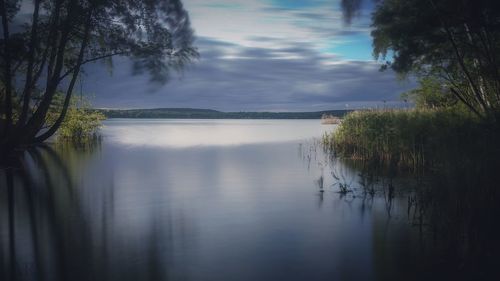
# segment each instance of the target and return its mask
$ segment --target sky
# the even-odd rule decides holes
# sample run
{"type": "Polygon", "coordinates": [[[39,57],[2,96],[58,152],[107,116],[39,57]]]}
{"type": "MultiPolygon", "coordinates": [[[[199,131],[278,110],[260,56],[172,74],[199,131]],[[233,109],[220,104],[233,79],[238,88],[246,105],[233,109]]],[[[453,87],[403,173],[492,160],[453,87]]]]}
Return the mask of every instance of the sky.
{"type": "Polygon", "coordinates": [[[335,109],[378,107],[388,105],[400,104],[399,94],[415,87],[413,81],[399,80],[392,71],[379,72],[381,62],[375,61],[372,56],[370,29],[370,15],[374,4],[370,1],[365,1],[360,12],[350,25],[346,24],[342,16],[340,0],[183,0],[184,5],[189,14],[196,37],[195,44],[201,57],[165,85],[151,83],[148,76],[132,76],[130,63],[125,58],[115,58],[112,69],[99,65],[88,66],[80,90],[89,96],[94,106],[102,108],[155,108],[162,107],[205,108],[226,111],[315,111],[335,109]]]}

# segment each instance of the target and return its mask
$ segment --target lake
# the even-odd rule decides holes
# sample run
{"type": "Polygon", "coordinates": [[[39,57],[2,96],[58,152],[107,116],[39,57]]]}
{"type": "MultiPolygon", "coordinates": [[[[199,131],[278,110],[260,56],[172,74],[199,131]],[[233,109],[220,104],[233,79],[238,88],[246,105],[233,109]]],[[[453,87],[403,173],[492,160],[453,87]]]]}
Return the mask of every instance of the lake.
{"type": "Polygon", "coordinates": [[[437,261],[427,262],[437,255],[433,245],[420,224],[415,224],[415,213],[412,209],[410,183],[404,178],[373,181],[370,190],[366,188],[369,177],[364,177],[361,170],[324,152],[319,142],[322,135],[335,129],[335,125],[321,125],[319,120],[164,120],[112,119],[105,121],[102,141],[89,147],[77,147],[61,144],[32,149],[22,155],[14,168],[0,172],[0,280],[412,280],[430,276],[437,261]]]}

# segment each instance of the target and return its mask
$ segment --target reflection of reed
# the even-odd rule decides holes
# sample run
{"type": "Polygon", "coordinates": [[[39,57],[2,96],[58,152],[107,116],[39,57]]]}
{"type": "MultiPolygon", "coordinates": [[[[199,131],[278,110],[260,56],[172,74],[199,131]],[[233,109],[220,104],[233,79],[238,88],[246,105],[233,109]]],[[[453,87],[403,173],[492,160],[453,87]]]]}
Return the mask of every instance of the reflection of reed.
{"type": "Polygon", "coordinates": [[[344,197],[348,194],[354,192],[352,185],[354,180],[354,177],[346,167],[346,166],[341,163],[339,159],[331,158],[330,160],[331,174],[334,180],[334,184],[331,186],[337,186],[339,194],[344,197]]]}
{"type": "Polygon", "coordinates": [[[428,170],[424,172],[412,173],[400,169],[393,160],[386,165],[381,165],[375,161],[366,160],[362,161],[345,160],[337,157],[333,151],[327,151],[330,155],[333,170],[332,175],[338,183],[341,196],[352,192],[354,198],[362,200],[361,204],[363,212],[367,198],[383,198],[387,218],[386,231],[389,227],[389,221],[396,211],[396,197],[406,198],[405,207],[409,225],[417,227],[422,249],[421,255],[425,257],[423,262],[428,269],[446,279],[464,280],[497,280],[500,276],[495,270],[500,264],[500,260],[496,256],[500,250],[500,227],[497,221],[500,216],[500,191],[498,187],[500,180],[498,169],[500,165],[499,151],[483,150],[474,147],[465,155],[459,152],[446,154],[447,158],[442,159],[439,169],[428,170]],[[338,171],[350,167],[359,171],[357,186],[344,187],[345,180],[338,171]],[[356,192],[358,186],[362,192],[356,192]]]}

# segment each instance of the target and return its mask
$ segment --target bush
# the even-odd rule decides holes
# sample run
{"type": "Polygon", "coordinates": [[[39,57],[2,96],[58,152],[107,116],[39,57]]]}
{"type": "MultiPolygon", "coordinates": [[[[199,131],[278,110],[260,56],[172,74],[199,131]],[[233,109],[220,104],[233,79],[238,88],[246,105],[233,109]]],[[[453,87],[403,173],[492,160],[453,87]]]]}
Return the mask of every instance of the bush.
{"type": "MultiPolygon", "coordinates": [[[[92,109],[89,102],[80,98],[78,102],[74,99],[71,102],[64,120],[57,133],[57,141],[71,141],[77,143],[85,143],[97,139],[98,137],[99,130],[102,126],[102,121],[106,119],[104,115],[101,113],[92,109]]],[[[56,102],[55,107],[61,106],[56,102]]]]}
{"type": "Polygon", "coordinates": [[[58,138],[60,139],[76,141],[80,142],[84,141],[98,137],[98,132],[102,125],[101,121],[102,122],[106,117],[101,113],[93,111],[89,109],[81,108],[69,108],[66,117],[60,128],[58,132],[58,138]]]}

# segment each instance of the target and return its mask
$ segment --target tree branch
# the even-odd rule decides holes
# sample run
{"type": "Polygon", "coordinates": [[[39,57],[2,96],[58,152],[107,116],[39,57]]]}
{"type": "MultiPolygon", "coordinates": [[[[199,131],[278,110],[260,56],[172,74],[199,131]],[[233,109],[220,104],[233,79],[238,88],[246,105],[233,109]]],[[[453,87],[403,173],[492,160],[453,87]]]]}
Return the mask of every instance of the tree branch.
{"type": "Polygon", "coordinates": [[[123,55],[127,53],[128,52],[122,51],[121,52],[117,52],[109,54],[103,55],[88,59],[82,61],[80,65],[78,65],[78,64],[66,71],[59,79],[61,81],[67,76],[73,72],[78,68],[88,63],[100,60],[106,58],[115,56],[119,55],[123,55]]]}
{"type": "Polygon", "coordinates": [[[457,90],[452,87],[450,87],[450,91],[462,102],[474,113],[479,117],[479,118],[484,119],[484,116],[478,111],[468,102],[463,98],[457,90]]]}
{"type": "Polygon", "coordinates": [[[56,57],[56,53],[57,37],[60,13],[63,0],[57,0],[54,10],[54,14],[47,39],[47,48],[51,50],[50,52],[49,59],[47,67],[47,71],[46,88],[48,88],[51,75],[52,75],[52,70],[56,57]]]}
{"type": "Polygon", "coordinates": [[[428,0],[436,12],[441,23],[449,40],[452,45],[456,57],[458,61],[460,67],[464,73],[478,102],[482,106],[484,111],[487,112],[489,108],[487,106],[485,102],[481,96],[480,91],[473,79],[471,74],[466,66],[463,58],[460,52],[452,32],[444,20],[443,21],[442,15],[435,3],[434,0],[428,0]]]}
{"type": "MultiPolygon", "coordinates": [[[[69,4],[67,15],[64,22],[64,28],[61,33],[61,38],[58,43],[56,51],[51,52],[56,54],[55,56],[50,58],[48,73],[47,82],[47,86],[41,102],[37,109],[25,126],[24,134],[25,134],[23,142],[32,142],[37,133],[43,124],[45,116],[49,109],[51,103],[60,81],[58,79],[64,64],[65,53],[67,44],[69,40],[69,33],[73,27],[72,22],[75,16],[74,14],[75,10],[76,0],[72,0],[69,4]]],[[[54,27],[57,28],[57,23],[54,27]]]]}
{"type": "Polygon", "coordinates": [[[25,122],[27,117],[31,95],[33,87],[33,83],[32,78],[33,78],[34,58],[35,51],[37,43],[37,36],[38,20],[39,14],[40,0],[36,0],[33,15],[30,43],[30,48],[28,56],[28,62],[26,78],[25,84],[23,92],[23,102],[22,111],[19,119],[18,124],[22,126],[25,122]]]}
{"type": "Polygon", "coordinates": [[[75,84],[81,68],[83,61],[84,54],[89,40],[90,34],[91,20],[92,14],[92,10],[90,10],[85,28],[85,34],[83,40],[81,44],[77,61],[76,67],[73,73],[72,78],[68,87],[62,110],[58,118],[52,126],[45,132],[39,136],[35,137],[35,142],[43,142],[51,136],[57,131],[64,120],[69,106],[73,90],[75,84]]]}

